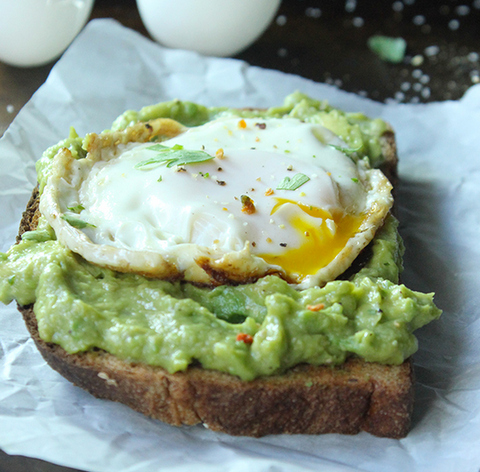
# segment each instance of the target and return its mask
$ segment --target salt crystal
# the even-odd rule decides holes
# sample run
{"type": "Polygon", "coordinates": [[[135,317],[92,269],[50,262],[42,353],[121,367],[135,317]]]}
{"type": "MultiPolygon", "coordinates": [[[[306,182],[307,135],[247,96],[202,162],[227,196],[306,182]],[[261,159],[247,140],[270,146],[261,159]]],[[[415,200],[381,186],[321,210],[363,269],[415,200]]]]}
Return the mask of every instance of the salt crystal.
{"type": "Polygon", "coordinates": [[[419,66],[424,63],[424,59],[422,55],[416,55],[412,58],[411,63],[414,66],[419,66]]]}
{"type": "Polygon", "coordinates": [[[470,12],[470,7],[469,7],[466,5],[458,5],[455,10],[457,15],[461,16],[465,16],[469,14],[470,12]]]}
{"type": "Polygon", "coordinates": [[[364,24],[364,19],[360,17],[354,17],[352,21],[353,26],[358,27],[362,27],[364,24]]]}
{"type": "Polygon", "coordinates": [[[357,0],[347,0],[345,5],[345,9],[346,11],[351,13],[352,12],[356,9],[357,5],[357,0]]]}
{"type": "Polygon", "coordinates": [[[453,19],[449,21],[448,26],[452,31],[458,30],[460,25],[460,22],[458,20],[454,19],[453,19]]]}
{"type": "Polygon", "coordinates": [[[425,87],[421,92],[422,97],[426,99],[430,97],[431,93],[431,91],[429,87],[425,87]]]}
{"type": "Polygon", "coordinates": [[[413,17],[413,20],[412,20],[415,25],[419,26],[424,24],[426,20],[425,16],[421,15],[417,15],[413,17]]]}
{"type": "Polygon", "coordinates": [[[305,14],[306,16],[314,18],[318,18],[321,16],[321,12],[322,13],[320,8],[318,8],[310,7],[306,9],[305,14]]]}
{"type": "Polygon", "coordinates": [[[420,83],[425,84],[429,83],[430,79],[430,77],[428,75],[424,74],[424,75],[420,77],[420,80],[419,78],[420,83]]]}
{"type": "Polygon", "coordinates": [[[440,50],[439,46],[435,45],[433,45],[426,48],[425,48],[424,52],[426,56],[430,57],[438,54],[440,50]]]}
{"type": "Polygon", "coordinates": [[[403,10],[404,8],[404,4],[400,1],[395,1],[392,5],[392,9],[397,12],[399,12],[403,10]]]}
{"type": "Polygon", "coordinates": [[[413,77],[417,79],[418,79],[423,75],[421,70],[420,69],[416,69],[412,71],[412,77],[413,77]]]}
{"type": "Polygon", "coordinates": [[[470,62],[475,62],[479,60],[479,54],[476,52],[470,52],[467,57],[470,62]]]}

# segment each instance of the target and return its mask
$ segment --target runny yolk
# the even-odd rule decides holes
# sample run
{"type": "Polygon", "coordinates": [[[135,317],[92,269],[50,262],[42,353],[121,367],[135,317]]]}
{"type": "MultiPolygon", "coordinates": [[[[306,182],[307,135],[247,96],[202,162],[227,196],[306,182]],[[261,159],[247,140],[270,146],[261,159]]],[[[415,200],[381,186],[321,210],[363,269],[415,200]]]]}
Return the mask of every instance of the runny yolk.
{"type": "Polygon", "coordinates": [[[271,214],[274,214],[284,203],[293,203],[311,217],[318,218],[320,224],[316,225],[302,217],[302,213],[296,214],[290,221],[291,226],[296,229],[301,239],[301,243],[299,247],[288,249],[279,254],[259,254],[267,263],[278,265],[291,274],[297,274],[301,277],[314,274],[334,260],[346,245],[349,239],[357,233],[365,217],[346,214],[332,215],[329,211],[306,205],[300,202],[280,198],[278,202],[273,208],[271,214]]]}

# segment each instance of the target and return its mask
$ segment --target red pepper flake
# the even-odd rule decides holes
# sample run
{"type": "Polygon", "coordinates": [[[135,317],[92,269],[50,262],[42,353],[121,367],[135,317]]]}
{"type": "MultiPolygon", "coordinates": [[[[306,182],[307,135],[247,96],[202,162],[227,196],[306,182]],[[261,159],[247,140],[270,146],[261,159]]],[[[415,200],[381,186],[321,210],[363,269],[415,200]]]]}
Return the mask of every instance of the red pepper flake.
{"type": "Polygon", "coordinates": [[[264,130],[262,129],[266,129],[266,123],[256,123],[255,126],[258,127],[258,128],[264,130]]]}
{"type": "Polygon", "coordinates": [[[236,338],[237,341],[243,341],[244,343],[249,345],[253,343],[253,338],[251,335],[244,333],[239,333],[236,338]]]}
{"type": "Polygon", "coordinates": [[[216,152],[215,157],[219,159],[224,159],[225,155],[224,157],[224,150],[221,148],[219,148],[216,152]]]}
{"type": "Polygon", "coordinates": [[[244,129],[248,126],[247,125],[244,119],[241,119],[238,123],[238,127],[242,129],[244,129]]]}
{"type": "Polygon", "coordinates": [[[252,242],[251,245],[252,243],[252,247],[256,247],[256,242],[252,242]]]}
{"type": "Polygon", "coordinates": [[[322,303],[318,303],[320,304],[312,305],[307,305],[307,309],[311,311],[316,312],[321,310],[326,306],[322,303]]]}
{"type": "Polygon", "coordinates": [[[264,195],[266,196],[270,196],[274,194],[274,192],[272,188],[268,188],[265,192],[264,195]]]}
{"type": "Polygon", "coordinates": [[[242,195],[241,198],[242,207],[241,211],[247,214],[254,214],[256,210],[252,199],[246,195],[242,195]]]}

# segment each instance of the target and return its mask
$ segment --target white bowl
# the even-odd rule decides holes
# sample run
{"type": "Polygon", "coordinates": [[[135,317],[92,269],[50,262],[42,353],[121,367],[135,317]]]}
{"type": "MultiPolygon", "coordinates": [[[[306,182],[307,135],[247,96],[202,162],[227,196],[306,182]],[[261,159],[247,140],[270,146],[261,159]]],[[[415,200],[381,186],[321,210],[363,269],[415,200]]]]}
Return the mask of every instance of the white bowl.
{"type": "Polygon", "coordinates": [[[278,9],[281,0],[137,0],[138,9],[143,22],[150,35],[161,44],[168,47],[193,50],[205,55],[218,56],[230,56],[238,53],[253,43],[266,29],[270,24],[278,9]]]}
{"type": "Polygon", "coordinates": [[[60,56],[83,27],[89,18],[94,0],[0,0],[0,60],[11,65],[24,67],[43,65],[60,56]]]}

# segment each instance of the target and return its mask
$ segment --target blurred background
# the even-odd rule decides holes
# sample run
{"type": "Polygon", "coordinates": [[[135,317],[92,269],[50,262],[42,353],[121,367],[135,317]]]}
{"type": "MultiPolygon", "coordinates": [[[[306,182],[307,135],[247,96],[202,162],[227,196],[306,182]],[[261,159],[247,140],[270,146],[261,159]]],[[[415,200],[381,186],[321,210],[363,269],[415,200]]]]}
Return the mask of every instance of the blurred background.
{"type": "MultiPolygon", "coordinates": [[[[270,25],[257,41],[235,56],[251,64],[295,74],[317,81],[329,83],[342,89],[363,95],[377,101],[393,101],[411,103],[460,98],[471,85],[480,82],[480,0],[283,0],[270,25]],[[368,39],[377,34],[403,40],[406,47],[403,59],[396,63],[388,62],[369,48],[368,39]]],[[[0,62],[0,136],[20,109],[45,80],[55,61],[39,67],[16,67],[0,62]]],[[[149,37],[134,0],[96,0],[89,18],[113,18],[149,37]]],[[[216,28],[213,20],[206,28],[216,28]]]]}
{"type": "MultiPolygon", "coordinates": [[[[295,74],[382,102],[415,103],[460,99],[469,87],[480,82],[480,0],[282,0],[268,27],[255,42],[234,56],[253,65],[295,74]],[[376,42],[376,52],[372,48],[371,38],[378,35],[397,39],[393,46],[383,39],[376,42]]],[[[20,67],[0,62],[0,136],[3,134],[18,112],[47,77],[55,61],[40,66],[20,67]]],[[[150,38],[135,0],[96,0],[87,18],[112,18],[150,38]]],[[[8,455],[0,451],[0,472],[22,471],[63,472],[72,470],[38,460],[8,455]]],[[[0,0],[0,22],[3,9],[9,0],[0,0]]],[[[8,45],[0,34],[0,48],[8,45]]],[[[209,28],[216,28],[214,18],[209,28]]]]}

